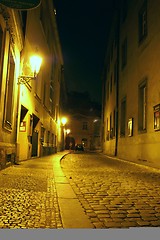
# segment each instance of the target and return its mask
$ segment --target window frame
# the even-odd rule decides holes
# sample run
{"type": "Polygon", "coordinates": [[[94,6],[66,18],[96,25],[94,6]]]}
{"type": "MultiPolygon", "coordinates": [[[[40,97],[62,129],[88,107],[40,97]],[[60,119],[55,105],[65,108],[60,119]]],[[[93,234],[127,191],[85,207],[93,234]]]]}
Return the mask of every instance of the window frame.
{"type": "Polygon", "coordinates": [[[5,95],[4,104],[4,111],[3,122],[3,126],[6,130],[11,131],[12,131],[13,114],[14,98],[15,74],[15,70],[16,66],[15,65],[15,61],[13,51],[10,43],[9,47],[8,56],[7,70],[6,81],[5,95]]]}
{"type": "Polygon", "coordinates": [[[147,8],[147,0],[145,0],[143,3],[143,4],[140,9],[138,15],[138,40],[140,45],[146,38],[148,34],[148,23],[147,19],[148,21],[147,17],[148,19],[147,8]]]}
{"type": "Polygon", "coordinates": [[[138,86],[138,132],[141,133],[147,132],[147,78],[145,78],[138,86]]]}

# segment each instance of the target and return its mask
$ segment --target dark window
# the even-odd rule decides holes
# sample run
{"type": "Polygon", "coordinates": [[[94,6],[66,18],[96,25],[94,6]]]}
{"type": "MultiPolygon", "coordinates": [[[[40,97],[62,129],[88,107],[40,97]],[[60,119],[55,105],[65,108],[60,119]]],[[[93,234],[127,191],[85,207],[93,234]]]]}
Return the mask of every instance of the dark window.
{"type": "Polygon", "coordinates": [[[125,38],[122,44],[122,69],[126,66],[127,62],[127,38],[125,38]]]}
{"type": "Polygon", "coordinates": [[[14,100],[13,96],[14,82],[15,64],[12,53],[11,54],[11,50],[9,53],[8,64],[8,69],[6,85],[5,100],[5,110],[4,123],[6,128],[11,129],[12,127],[12,123],[13,105],[13,100],[14,100]]]}
{"type": "Polygon", "coordinates": [[[88,125],[87,122],[83,122],[82,128],[83,130],[87,130],[88,129],[88,125]]]}
{"type": "Polygon", "coordinates": [[[27,16],[27,11],[19,11],[22,25],[22,30],[25,37],[26,30],[26,26],[27,16]]]}
{"type": "Polygon", "coordinates": [[[139,17],[138,15],[139,19],[139,43],[140,43],[146,38],[147,34],[147,1],[144,1],[144,2],[139,12],[139,17]]]}
{"type": "Polygon", "coordinates": [[[139,86],[139,99],[138,104],[139,102],[138,106],[139,108],[138,111],[139,109],[138,120],[138,130],[142,132],[142,131],[146,131],[147,115],[146,117],[147,103],[147,82],[146,80],[142,82],[139,86]]]}

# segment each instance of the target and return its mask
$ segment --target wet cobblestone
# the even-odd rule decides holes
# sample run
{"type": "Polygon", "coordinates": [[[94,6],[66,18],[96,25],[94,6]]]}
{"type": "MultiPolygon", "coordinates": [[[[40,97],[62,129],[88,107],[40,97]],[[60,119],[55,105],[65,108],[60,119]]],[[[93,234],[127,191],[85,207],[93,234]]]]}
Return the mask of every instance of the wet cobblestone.
{"type": "Polygon", "coordinates": [[[85,212],[93,224],[95,228],[118,228],[141,227],[160,227],[160,191],[159,187],[160,175],[160,170],[134,164],[114,159],[107,158],[106,156],[98,154],[88,154],[90,153],[80,154],[73,153],[66,156],[61,162],[61,166],[78,198],[85,212]]]}

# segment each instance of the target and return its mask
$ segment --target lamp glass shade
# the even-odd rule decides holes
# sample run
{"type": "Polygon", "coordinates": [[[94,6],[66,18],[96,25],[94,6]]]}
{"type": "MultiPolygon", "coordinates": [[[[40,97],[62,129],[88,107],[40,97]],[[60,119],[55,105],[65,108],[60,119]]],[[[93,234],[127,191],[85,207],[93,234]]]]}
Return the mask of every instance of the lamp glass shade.
{"type": "Polygon", "coordinates": [[[34,74],[38,74],[39,71],[41,66],[42,60],[42,58],[38,56],[34,55],[36,56],[32,56],[30,59],[31,68],[34,74]]]}
{"type": "Polygon", "coordinates": [[[67,121],[67,118],[66,117],[62,117],[61,122],[64,126],[65,125],[67,121]]]}

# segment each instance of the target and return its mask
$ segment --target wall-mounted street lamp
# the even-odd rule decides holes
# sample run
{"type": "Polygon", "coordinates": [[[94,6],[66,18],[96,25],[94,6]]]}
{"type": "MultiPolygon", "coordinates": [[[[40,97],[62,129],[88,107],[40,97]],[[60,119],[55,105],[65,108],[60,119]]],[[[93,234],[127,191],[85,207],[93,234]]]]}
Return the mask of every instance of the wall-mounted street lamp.
{"type": "Polygon", "coordinates": [[[25,76],[23,75],[18,77],[18,84],[23,84],[27,83],[31,80],[37,79],[36,78],[38,73],[40,69],[42,61],[42,58],[36,55],[34,57],[33,55],[30,59],[30,65],[33,75],[34,76],[25,76]]]}
{"type": "Polygon", "coordinates": [[[67,118],[66,117],[62,117],[61,122],[64,127],[67,122],[67,118]]]}

